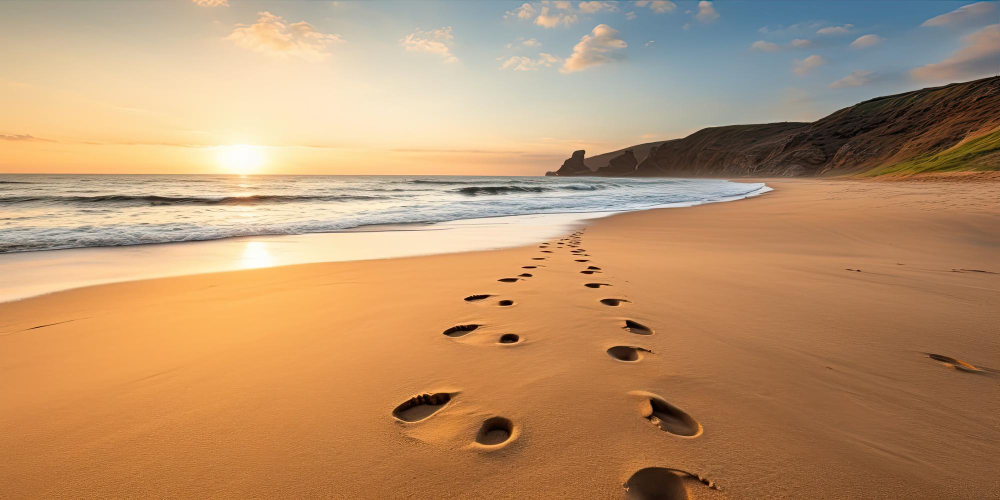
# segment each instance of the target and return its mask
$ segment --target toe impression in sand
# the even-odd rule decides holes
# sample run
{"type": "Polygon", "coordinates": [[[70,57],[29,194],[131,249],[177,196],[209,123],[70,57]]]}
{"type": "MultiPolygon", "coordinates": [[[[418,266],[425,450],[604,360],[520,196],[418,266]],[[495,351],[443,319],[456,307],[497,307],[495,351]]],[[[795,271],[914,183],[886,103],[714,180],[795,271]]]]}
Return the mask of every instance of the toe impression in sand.
{"type": "Polygon", "coordinates": [[[642,335],[651,335],[654,333],[652,329],[642,324],[632,320],[626,319],[623,329],[631,333],[642,335]]]}
{"type": "Polygon", "coordinates": [[[393,410],[392,415],[399,420],[406,422],[415,422],[423,420],[440,410],[450,402],[457,393],[430,393],[415,396],[398,406],[393,410]]]}
{"type": "Polygon", "coordinates": [[[702,434],[703,428],[696,420],[684,411],[669,403],[658,395],[642,391],[633,391],[630,395],[641,400],[642,416],[664,431],[682,437],[693,438],[702,434]]]}

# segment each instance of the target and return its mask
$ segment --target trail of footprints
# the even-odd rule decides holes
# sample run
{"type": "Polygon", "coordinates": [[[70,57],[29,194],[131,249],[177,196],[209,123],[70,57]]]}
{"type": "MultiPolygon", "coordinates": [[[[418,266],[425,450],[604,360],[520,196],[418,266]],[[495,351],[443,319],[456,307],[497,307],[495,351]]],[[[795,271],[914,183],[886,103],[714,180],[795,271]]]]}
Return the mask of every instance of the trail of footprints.
{"type": "MultiPolygon", "coordinates": [[[[649,499],[687,499],[689,485],[719,489],[716,485],[698,475],[677,469],[660,467],[648,467],[635,472],[623,485],[625,498],[638,500],[649,499]]],[[[642,409],[636,416],[649,421],[652,427],[681,438],[696,438],[702,434],[702,426],[690,415],[658,395],[642,391],[634,391],[626,394],[639,401],[642,409]]],[[[402,403],[391,412],[394,418],[407,423],[421,422],[447,406],[459,392],[419,394],[402,403]]],[[[476,435],[470,437],[477,445],[486,449],[500,448],[516,440],[519,431],[516,423],[502,416],[493,416],[483,421],[476,435]]],[[[552,244],[544,243],[537,247],[544,256],[532,257],[532,261],[545,261],[554,256],[554,250],[569,248],[570,257],[575,263],[589,264],[578,273],[585,275],[603,274],[602,268],[591,264],[590,255],[581,246],[584,228],[552,244]]],[[[607,349],[606,353],[614,362],[637,363],[654,352],[648,348],[632,345],[616,345],[607,349]]],[[[465,297],[464,301],[472,303],[491,303],[498,307],[509,307],[515,305],[515,301],[492,294],[475,294],[465,297]]],[[[632,319],[624,319],[619,325],[622,331],[639,336],[649,336],[655,334],[653,329],[632,319]]],[[[444,336],[454,339],[471,334],[484,325],[465,324],[450,327],[442,332],[444,336]]],[[[518,344],[522,339],[516,333],[503,333],[495,340],[498,346],[518,344]]],[[[610,297],[597,299],[600,304],[610,307],[619,307],[632,302],[623,298],[610,297]]],[[[513,283],[534,278],[533,272],[522,272],[516,276],[497,279],[501,283],[513,283]]],[[[587,288],[602,289],[613,285],[603,282],[588,282],[581,285],[587,288]]],[[[520,267],[524,270],[537,270],[546,266],[540,263],[520,267]]]]}

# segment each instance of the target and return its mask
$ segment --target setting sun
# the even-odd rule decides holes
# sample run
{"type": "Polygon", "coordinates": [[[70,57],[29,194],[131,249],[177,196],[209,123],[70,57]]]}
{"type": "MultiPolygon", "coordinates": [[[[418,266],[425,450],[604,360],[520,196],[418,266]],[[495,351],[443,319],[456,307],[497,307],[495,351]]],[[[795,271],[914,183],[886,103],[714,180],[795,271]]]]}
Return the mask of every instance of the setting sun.
{"type": "Polygon", "coordinates": [[[254,173],[265,163],[264,155],[260,147],[248,145],[230,145],[218,147],[217,160],[222,167],[229,172],[244,175],[254,173]]]}

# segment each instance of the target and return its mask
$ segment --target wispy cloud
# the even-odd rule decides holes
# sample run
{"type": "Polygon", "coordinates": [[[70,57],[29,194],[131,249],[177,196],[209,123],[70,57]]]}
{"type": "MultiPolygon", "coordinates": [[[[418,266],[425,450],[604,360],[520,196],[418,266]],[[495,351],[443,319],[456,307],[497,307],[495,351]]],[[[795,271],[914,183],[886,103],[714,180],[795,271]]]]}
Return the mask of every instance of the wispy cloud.
{"type": "Polygon", "coordinates": [[[282,16],[276,16],[266,11],[258,13],[258,21],[251,25],[238,25],[230,35],[224,38],[237,45],[261,53],[280,58],[295,57],[311,61],[320,61],[330,56],[329,49],[332,44],[343,42],[342,38],[335,34],[325,34],[315,30],[308,22],[287,23],[282,16]]]}
{"type": "Polygon", "coordinates": [[[846,24],[841,26],[832,26],[819,29],[816,32],[816,34],[829,36],[832,35],[843,35],[848,33],[854,28],[853,24],[846,24]]]}
{"type": "Polygon", "coordinates": [[[666,0],[639,0],[634,2],[635,6],[640,8],[647,7],[655,14],[660,14],[672,12],[678,7],[674,2],[666,0]]]}
{"type": "Polygon", "coordinates": [[[580,12],[587,14],[593,14],[603,10],[611,12],[618,12],[618,3],[614,1],[601,1],[593,0],[591,1],[582,1],[578,3],[578,8],[580,12]]]}
{"type": "Polygon", "coordinates": [[[566,26],[572,25],[578,21],[578,16],[575,14],[553,9],[547,6],[541,8],[539,15],[535,19],[535,24],[547,28],[553,28],[561,25],[566,26]]]}
{"type": "Polygon", "coordinates": [[[829,85],[830,88],[835,88],[856,87],[866,85],[872,81],[873,72],[866,70],[857,70],[843,78],[834,82],[829,85]]]}
{"type": "Polygon", "coordinates": [[[559,62],[560,59],[548,53],[539,53],[538,58],[533,59],[526,56],[513,56],[504,61],[500,68],[501,70],[526,71],[534,71],[543,67],[551,67],[559,62]]]}
{"type": "Polygon", "coordinates": [[[452,52],[452,47],[454,43],[454,38],[452,34],[452,29],[450,26],[428,31],[423,31],[417,28],[415,32],[408,35],[400,41],[406,51],[425,52],[439,55],[445,63],[454,63],[459,60],[452,52]]]}
{"type": "Polygon", "coordinates": [[[991,1],[986,1],[965,5],[947,13],[931,18],[920,25],[926,27],[946,26],[951,27],[987,23],[998,18],[992,13],[997,10],[997,2],[991,1]]]}
{"type": "Polygon", "coordinates": [[[228,0],[190,0],[199,6],[206,7],[215,7],[222,6],[229,7],[228,0]]]}
{"type": "Polygon", "coordinates": [[[27,142],[57,142],[52,140],[35,137],[29,134],[24,134],[6,135],[0,134],[0,140],[8,141],[27,142]]]}
{"type": "Polygon", "coordinates": [[[775,43],[762,40],[755,41],[750,48],[751,51],[766,52],[775,52],[783,50],[787,50],[802,49],[810,47],[813,43],[809,40],[803,39],[795,39],[783,46],[775,43]]]}
{"type": "Polygon", "coordinates": [[[859,37],[849,45],[851,48],[858,49],[866,48],[874,46],[883,43],[884,39],[875,34],[868,34],[859,37]]]}
{"type": "Polygon", "coordinates": [[[505,48],[509,49],[516,48],[524,47],[533,48],[541,47],[542,43],[535,38],[525,39],[521,37],[506,45],[505,48]]]}
{"type": "Polygon", "coordinates": [[[951,81],[966,80],[995,75],[1000,73],[1000,24],[994,24],[982,28],[962,38],[965,45],[943,61],[922,66],[911,71],[911,77],[917,80],[928,81],[951,81]]]}
{"type": "Polygon", "coordinates": [[[605,24],[601,24],[592,29],[592,34],[584,35],[579,43],[574,46],[573,53],[565,62],[560,71],[564,73],[577,72],[595,66],[606,64],[623,58],[621,50],[627,47],[626,42],[620,38],[618,31],[605,24]]]}
{"type": "Polygon", "coordinates": [[[812,55],[800,60],[795,60],[793,66],[793,71],[797,76],[802,76],[812,72],[817,68],[827,63],[826,59],[818,55],[812,55]]]}

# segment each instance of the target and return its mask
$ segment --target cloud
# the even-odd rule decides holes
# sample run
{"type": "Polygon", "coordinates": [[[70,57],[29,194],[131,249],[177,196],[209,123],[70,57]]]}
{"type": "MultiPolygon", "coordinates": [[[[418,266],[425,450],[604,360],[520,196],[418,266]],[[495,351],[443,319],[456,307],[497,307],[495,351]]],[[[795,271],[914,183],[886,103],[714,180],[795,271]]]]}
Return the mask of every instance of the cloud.
{"type": "Polygon", "coordinates": [[[950,81],[967,80],[1000,74],[1000,24],[994,24],[982,28],[962,38],[965,45],[943,61],[922,66],[911,71],[911,77],[917,80],[930,81],[950,81]]]}
{"type": "Polygon", "coordinates": [[[593,14],[605,9],[610,12],[617,12],[618,10],[617,2],[611,1],[599,1],[596,0],[592,1],[580,1],[577,8],[582,12],[588,14],[593,14]]]}
{"type": "Polygon", "coordinates": [[[660,14],[672,12],[677,8],[677,5],[673,2],[665,0],[640,0],[635,2],[635,7],[647,7],[656,14],[660,14]]]}
{"type": "Polygon", "coordinates": [[[533,18],[537,10],[529,3],[524,3],[519,7],[512,11],[507,11],[505,14],[505,18],[511,17],[515,17],[522,20],[527,20],[533,18]]]}
{"type": "Polygon", "coordinates": [[[830,88],[837,88],[856,87],[866,85],[871,82],[871,78],[874,72],[866,70],[857,70],[843,78],[834,82],[829,85],[830,88]]]}
{"type": "Polygon", "coordinates": [[[515,71],[533,71],[543,67],[551,67],[560,61],[560,59],[548,53],[539,53],[539,57],[536,59],[524,56],[514,56],[506,60],[499,69],[504,70],[509,69],[515,71]]]}
{"type": "Polygon", "coordinates": [[[6,135],[0,134],[0,140],[8,141],[29,142],[57,142],[52,140],[39,138],[33,136],[29,134],[24,134],[6,135]]]}
{"type": "Polygon", "coordinates": [[[997,18],[991,15],[997,8],[996,2],[986,1],[965,5],[948,13],[937,16],[927,20],[920,25],[924,27],[949,26],[953,27],[981,23],[984,19],[988,21],[997,18]]]}
{"type": "Polygon", "coordinates": [[[793,39],[789,44],[790,47],[795,48],[804,48],[808,47],[812,45],[812,41],[805,39],[793,39]]]}
{"type": "Polygon", "coordinates": [[[701,0],[698,4],[698,13],[694,16],[697,20],[703,23],[710,23],[716,20],[720,17],[716,11],[711,1],[701,0]]]}
{"type": "Polygon", "coordinates": [[[534,38],[530,38],[532,39],[524,40],[522,44],[522,45],[528,47],[541,47],[539,46],[543,45],[534,38]]]}
{"type": "Polygon", "coordinates": [[[406,51],[427,52],[440,55],[445,63],[455,63],[459,59],[450,51],[454,42],[454,38],[451,33],[452,29],[450,26],[428,31],[423,31],[417,28],[414,33],[408,35],[400,41],[406,51]]]}
{"type": "Polygon", "coordinates": [[[793,72],[797,75],[801,76],[806,75],[827,62],[824,58],[818,55],[812,55],[803,59],[794,61],[793,72]]]}
{"type": "Polygon", "coordinates": [[[650,40],[643,45],[646,47],[650,47],[654,45],[655,43],[655,41],[654,40],[650,40]]]}
{"type": "Polygon", "coordinates": [[[780,46],[775,43],[771,42],[767,42],[762,40],[758,40],[753,43],[750,48],[751,51],[768,52],[775,52],[781,50],[780,46]]]}
{"type": "Polygon", "coordinates": [[[325,34],[317,31],[309,24],[303,21],[289,24],[280,16],[273,15],[268,12],[258,12],[258,22],[251,25],[238,24],[232,33],[224,38],[239,46],[275,57],[297,57],[315,62],[329,57],[328,47],[333,44],[343,42],[342,38],[335,34],[325,34]]]}
{"type": "Polygon", "coordinates": [[[877,45],[881,43],[884,39],[874,34],[868,34],[857,38],[857,39],[850,44],[850,48],[860,49],[869,47],[877,45]]]}
{"type": "Polygon", "coordinates": [[[849,33],[853,26],[852,24],[846,24],[842,26],[834,26],[822,28],[816,31],[816,34],[823,35],[841,35],[849,33]]]}
{"type": "Polygon", "coordinates": [[[549,6],[543,6],[539,14],[535,19],[535,24],[547,28],[553,28],[561,25],[568,26],[578,21],[578,18],[576,14],[556,11],[552,11],[549,6]]]}
{"type": "Polygon", "coordinates": [[[536,48],[542,46],[541,42],[538,42],[536,38],[525,39],[522,37],[512,42],[507,44],[505,48],[509,49],[517,47],[517,48],[522,47],[536,48]]]}
{"type": "Polygon", "coordinates": [[[229,5],[227,0],[190,0],[199,6],[204,7],[214,7],[223,6],[228,7],[229,5]]]}
{"type": "Polygon", "coordinates": [[[560,71],[566,73],[580,71],[593,66],[598,66],[621,59],[623,56],[620,51],[628,46],[619,36],[618,31],[605,24],[601,24],[592,29],[592,34],[584,35],[579,43],[574,46],[573,53],[565,62],[560,71]]]}
{"type": "Polygon", "coordinates": [[[636,16],[635,12],[631,11],[625,14],[625,19],[628,20],[632,20],[636,19],[637,16],[636,16]]]}

